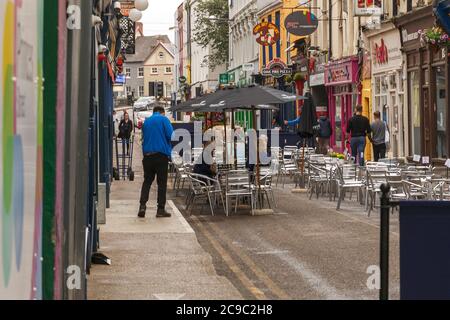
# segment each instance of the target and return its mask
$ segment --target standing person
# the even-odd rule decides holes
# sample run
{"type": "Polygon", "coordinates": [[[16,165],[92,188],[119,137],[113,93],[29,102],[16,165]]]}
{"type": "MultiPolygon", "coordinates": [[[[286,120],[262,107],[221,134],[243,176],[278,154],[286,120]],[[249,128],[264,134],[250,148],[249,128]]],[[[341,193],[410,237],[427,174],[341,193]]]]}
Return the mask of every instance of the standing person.
{"type": "Polygon", "coordinates": [[[138,215],[140,218],[144,218],[146,213],[146,207],[149,197],[151,187],[156,175],[158,187],[158,201],[157,218],[166,218],[171,217],[171,214],[166,212],[165,208],[166,202],[168,171],[168,166],[172,151],[171,139],[174,131],[169,119],[165,115],[165,109],[160,106],[156,106],[153,110],[153,115],[145,120],[142,128],[143,144],[143,152],[144,156],[143,163],[145,177],[142,188],[140,202],[140,207],[138,215]]]}
{"type": "Polygon", "coordinates": [[[124,119],[120,122],[119,127],[119,133],[118,138],[122,139],[122,142],[125,150],[125,145],[127,150],[127,155],[129,155],[130,147],[130,141],[131,135],[133,131],[133,124],[129,117],[129,115],[126,111],[124,114],[124,119]]]}
{"type": "Polygon", "coordinates": [[[356,108],[356,112],[354,116],[349,120],[347,128],[347,137],[346,142],[348,142],[349,134],[351,134],[351,138],[350,142],[352,153],[356,164],[359,157],[359,165],[364,167],[364,156],[366,144],[366,137],[371,134],[371,129],[370,122],[368,118],[362,115],[363,108],[360,104],[356,108]]]}
{"type": "Polygon", "coordinates": [[[386,131],[388,131],[387,124],[383,121],[381,121],[381,115],[379,111],[374,112],[374,120],[371,125],[372,133],[372,137],[371,141],[373,145],[374,161],[377,162],[381,159],[384,159],[386,156],[387,147],[386,142],[386,131]]]}
{"type": "Polygon", "coordinates": [[[328,154],[328,152],[330,145],[330,137],[331,137],[333,133],[333,129],[332,128],[331,123],[327,116],[321,116],[319,120],[319,125],[320,127],[318,135],[318,143],[319,153],[326,155],[328,154]]]}

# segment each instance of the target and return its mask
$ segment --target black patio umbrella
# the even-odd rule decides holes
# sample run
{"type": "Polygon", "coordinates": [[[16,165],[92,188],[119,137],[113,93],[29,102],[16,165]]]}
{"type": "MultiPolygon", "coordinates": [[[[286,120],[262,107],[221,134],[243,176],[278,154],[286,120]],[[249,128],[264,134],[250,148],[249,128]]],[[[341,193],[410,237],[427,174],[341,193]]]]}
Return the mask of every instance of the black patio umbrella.
{"type": "Polygon", "coordinates": [[[317,119],[316,106],[310,92],[305,93],[306,100],[302,108],[301,120],[299,124],[299,134],[303,137],[312,137],[314,134],[314,128],[317,124],[317,119]]]}
{"type": "Polygon", "coordinates": [[[241,109],[241,110],[246,109],[252,110],[256,108],[260,110],[270,110],[275,108],[271,105],[282,104],[299,100],[304,100],[305,97],[300,96],[272,88],[261,86],[247,86],[249,87],[238,88],[226,90],[218,91],[211,96],[211,100],[216,100],[212,103],[208,103],[207,100],[202,107],[201,105],[196,111],[212,112],[217,111],[241,109]]]}

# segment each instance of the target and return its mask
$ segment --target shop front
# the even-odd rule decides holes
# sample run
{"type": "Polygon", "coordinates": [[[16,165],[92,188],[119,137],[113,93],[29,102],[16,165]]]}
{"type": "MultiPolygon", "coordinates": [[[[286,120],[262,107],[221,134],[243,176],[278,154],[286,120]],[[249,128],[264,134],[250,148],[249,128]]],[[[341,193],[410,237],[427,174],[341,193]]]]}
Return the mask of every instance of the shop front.
{"type": "Polygon", "coordinates": [[[420,35],[423,30],[433,27],[435,20],[432,14],[432,7],[428,6],[398,18],[396,24],[400,30],[405,63],[407,97],[407,105],[409,126],[409,135],[408,144],[410,156],[415,155],[428,156],[432,158],[449,158],[450,140],[447,136],[447,130],[450,124],[449,115],[449,65],[448,50],[422,41],[420,35]]]}
{"type": "Polygon", "coordinates": [[[404,108],[403,57],[401,47],[400,34],[397,28],[390,22],[382,24],[380,30],[373,31],[367,35],[369,39],[370,43],[372,79],[372,113],[378,110],[381,114],[382,120],[388,124],[390,131],[390,142],[391,148],[387,154],[392,157],[401,157],[405,156],[405,148],[406,144],[405,139],[407,128],[405,118],[407,112],[404,108]]]}
{"type": "Polygon", "coordinates": [[[318,119],[322,116],[329,116],[328,111],[328,97],[325,86],[325,64],[319,64],[314,67],[314,73],[310,75],[309,82],[311,89],[311,93],[313,97],[316,106],[317,114],[318,119]]]}
{"type": "Polygon", "coordinates": [[[328,98],[329,114],[330,120],[334,129],[331,141],[332,148],[336,151],[342,152],[346,149],[345,142],[345,136],[348,123],[353,114],[354,109],[356,105],[361,103],[361,96],[359,93],[359,77],[358,73],[359,67],[357,57],[350,57],[344,59],[330,62],[325,67],[325,85],[327,89],[328,98]]]}

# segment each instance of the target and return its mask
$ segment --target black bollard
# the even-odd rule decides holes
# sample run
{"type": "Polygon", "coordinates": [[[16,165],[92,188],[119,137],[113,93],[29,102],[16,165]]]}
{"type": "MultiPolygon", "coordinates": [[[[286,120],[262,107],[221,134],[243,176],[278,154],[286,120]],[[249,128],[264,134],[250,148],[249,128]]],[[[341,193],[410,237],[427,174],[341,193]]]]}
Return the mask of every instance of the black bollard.
{"type": "Polygon", "coordinates": [[[389,184],[384,184],[380,187],[382,194],[381,198],[380,233],[380,271],[381,277],[380,285],[381,283],[380,292],[380,300],[389,300],[389,217],[391,205],[389,199],[389,193],[391,188],[389,184]]]}

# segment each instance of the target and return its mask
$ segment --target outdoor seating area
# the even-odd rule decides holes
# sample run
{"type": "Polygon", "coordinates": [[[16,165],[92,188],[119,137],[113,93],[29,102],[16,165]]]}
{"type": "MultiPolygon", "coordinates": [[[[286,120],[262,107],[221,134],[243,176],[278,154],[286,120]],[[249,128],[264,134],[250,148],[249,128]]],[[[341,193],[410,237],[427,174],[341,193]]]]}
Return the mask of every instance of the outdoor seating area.
{"type": "Polygon", "coordinates": [[[364,167],[354,164],[353,158],[340,159],[316,153],[313,148],[299,148],[295,146],[286,146],[282,148],[270,148],[271,163],[267,166],[261,166],[258,170],[250,171],[242,162],[234,164],[217,164],[215,178],[193,173],[195,160],[202,155],[203,149],[194,149],[192,161],[187,161],[177,154],[173,155],[171,166],[173,188],[177,196],[181,194],[186,195],[186,209],[192,214],[196,208],[201,212],[208,206],[212,216],[222,212],[227,216],[236,214],[239,209],[244,209],[254,216],[256,209],[277,209],[275,192],[277,188],[282,189],[288,188],[295,189],[304,184],[308,199],[312,201],[323,200],[336,202],[336,209],[340,210],[344,202],[355,201],[370,215],[379,205],[382,183],[391,185],[390,196],[391,200],[431,200],[446,201],[450,200],[450,180],[446,171],[430,166],[411,164],[399,159],[383,159],[378,162],[367,162],[364,167]]]}

